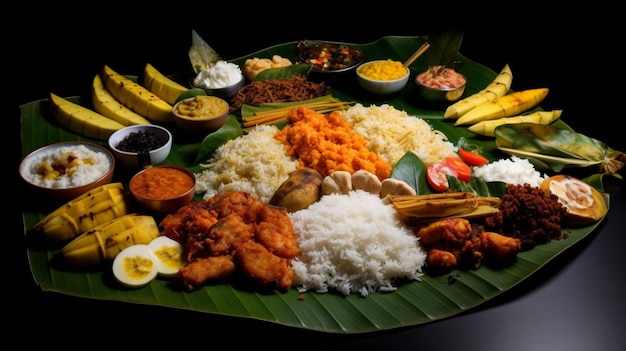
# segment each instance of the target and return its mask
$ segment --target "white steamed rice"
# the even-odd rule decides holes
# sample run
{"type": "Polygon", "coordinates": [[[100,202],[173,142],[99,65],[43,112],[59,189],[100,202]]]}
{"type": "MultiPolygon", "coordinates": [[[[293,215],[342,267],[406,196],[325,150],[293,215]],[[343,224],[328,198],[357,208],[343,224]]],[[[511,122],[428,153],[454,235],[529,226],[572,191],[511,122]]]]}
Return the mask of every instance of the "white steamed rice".
{"type": "Polygon", "coordinates": [[[32,183],[39,186],[47,188],[72,188],[88,184],[104,176],[112,166],[109,158],[105,153],[95,151],[83,145],[75,145],[71,146],[63,146],[58,148],[40,152],[26,159],[23,168],[23,176],[32,183]],[[54,177],[44,175],[43,168],[46,164],[53,166],[65,167],[64,174],[54,177]],[[68,165],[68,155],[77,158],[71,165],[68,165]]]}
{"type": "Polygon", "coordinates": [[[420,280],[427,253],[420,247],[418,237],[402,223],[392,205],[384,203],[379,197],[361,190],[357,190],[345,195],[336,194],[323,196],[320,200],[307,208],[290,214],[298,244],[302,254],[291,262],[295,273],[294,284],[300,292],[311,290],[322,294],[334,289],[344,295],[358,293],[365,298],[369,293],[393,291],[397,289],[393,284],[399,279],[420,280]]]}
{"type": "Polygon", "coordinates": [[[488,181],[500,181],[511,184],[522,185],[526,183],[537,188],[546,177],[536,170],[532,164],[527,159],[523,159],[512,155],[509,159],[502,159],[480,166],[473,166],[473,176],[488,181]]]}

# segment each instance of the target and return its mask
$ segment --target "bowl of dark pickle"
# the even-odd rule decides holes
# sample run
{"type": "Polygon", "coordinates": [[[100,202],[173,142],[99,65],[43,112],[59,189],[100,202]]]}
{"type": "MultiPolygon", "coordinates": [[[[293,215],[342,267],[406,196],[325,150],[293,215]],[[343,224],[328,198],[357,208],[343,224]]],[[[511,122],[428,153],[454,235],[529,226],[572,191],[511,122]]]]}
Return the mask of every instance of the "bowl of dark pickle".
{"type": "Polygon", "coordinates": [[[296,43],[296,62],[311,65],[311,69],[310,74],[315,77],[326,78],[332,78],[338,76],[343,76],[347,73],[354,71],[364,60],[364,55],[362,51],[358,49],[345,44],[320,41],[305,40],[301,40],[296,43]]]}
{"type": "Polygon", "coordinates": [[[111,151],[117,160],[128,168],[135,169],[139,169],[157,165],[163,163],[169,155],[172,147],[172,134],[165,128],[157,125],[149,124],[128,126],[113,133],[108,140],[108,144],[111,151]]]}

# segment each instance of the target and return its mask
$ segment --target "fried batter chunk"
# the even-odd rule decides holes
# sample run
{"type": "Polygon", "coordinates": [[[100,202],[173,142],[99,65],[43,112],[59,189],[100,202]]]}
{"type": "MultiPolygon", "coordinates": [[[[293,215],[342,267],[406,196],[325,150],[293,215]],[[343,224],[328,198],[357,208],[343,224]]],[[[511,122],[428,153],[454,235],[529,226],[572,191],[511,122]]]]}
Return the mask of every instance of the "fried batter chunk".
{"type": "Polygon", "coordinates": [[[179,209],[176,213],[167,215],[160,223],[162,229],[161,233],[183,244],[187,266],[180,270],[180,278],[189,290],[213,280],[229,276],[238,271],[249,277],[258,285],[284,290],[290,287],[293,277],[290,265],[292,259],[300,254],[295,237],[292,223],[285,210],[267,205],[260,199],[242,191],[235,191],[224,194],[219,194],[211,198],[193,202],[179,209]],[[250,249],[251,243],[263,248],[263,254],[259,254],[260,248],[250,249]]]}
{"type": "Polygon", "coordinates": [[[457,267],[468,267],[472,269],[479,269],[485,258],[489,258],[489,262],[496,265],[500,265],[512,262],[521,248],[520,240],[497,233],[484,231],[481,227],[472,225],[466,218],[446,218],[425,225],[417,229],[416,235],[420,238],[420,242],[428,252],[427,257],[428,267],[437,270],[447,270],[457,267]]]}
{"type": "Polygon", "coordinates": [[[492,232],[484,232],[480,234],[481,247],[483,251],[501,261],[508,261],[515,257],[521,249],[521,240],[519,239],[492,232]]]}
{"type": "Polygon", "coordinates": [[[229,276],[235,272],[236,267],[231,256],[225,255],[227,256],[219,256],[203,258],[197,260],[187,265],[179,270],[179,278],[188,290],[193,290],[194,287],[203,285],[208,281],[223,279],[229,276]]]}
{"type": "Polygon", "coordinates": [[[234,255],[234,259],[237,266],[245,275],[251,279],[251,282],[263,288],[276,288],[283,291],[288,290],[292,285],[294,274],[288,259],[279,257],[271,253],[265,246],[253,241],[249,241],[240,245],[237,249],[234,255]]]}

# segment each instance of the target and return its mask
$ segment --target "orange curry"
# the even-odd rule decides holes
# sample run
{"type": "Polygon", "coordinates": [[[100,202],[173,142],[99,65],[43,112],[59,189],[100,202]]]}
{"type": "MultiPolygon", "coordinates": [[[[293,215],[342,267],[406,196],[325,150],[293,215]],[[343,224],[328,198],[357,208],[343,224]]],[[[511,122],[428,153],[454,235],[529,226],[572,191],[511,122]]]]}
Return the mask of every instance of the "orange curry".
{"type": "Polygon", "coordinates": [[[171,167],[154,167],[146,170],[139,174],[131,180],[129,186],[132,192],[141,197],[154,200],[174,198],[188,191],[194,184],[194,179],[187,173],[180,169],[171,167]]]}

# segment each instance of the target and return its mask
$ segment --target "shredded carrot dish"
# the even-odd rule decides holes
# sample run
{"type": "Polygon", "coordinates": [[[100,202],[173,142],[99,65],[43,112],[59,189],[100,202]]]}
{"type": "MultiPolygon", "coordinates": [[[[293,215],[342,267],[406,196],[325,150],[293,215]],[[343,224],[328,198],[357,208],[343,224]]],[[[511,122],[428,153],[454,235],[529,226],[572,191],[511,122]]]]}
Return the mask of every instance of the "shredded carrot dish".
{"type": "Polygon", "coordinates": [[[388,178],[392,168],[390,164],[373,152],[367,149],[367,140],[360,134],[353,131],[351,126],[343,119],[340,111],[336,110],[327,115],[325,115],[305,106],[298,106],[291,110],[288,118],[291,123],[275,134],[275,138],[285,145],[287,154],[297,159],[299,167],[309,167],[318,171],[322,176],[326,176],[335,171],[347,171],[351,173],[361,169],[366,170],[374,174],[381,180],[388,178]]]}

